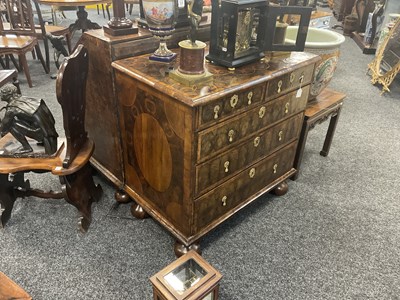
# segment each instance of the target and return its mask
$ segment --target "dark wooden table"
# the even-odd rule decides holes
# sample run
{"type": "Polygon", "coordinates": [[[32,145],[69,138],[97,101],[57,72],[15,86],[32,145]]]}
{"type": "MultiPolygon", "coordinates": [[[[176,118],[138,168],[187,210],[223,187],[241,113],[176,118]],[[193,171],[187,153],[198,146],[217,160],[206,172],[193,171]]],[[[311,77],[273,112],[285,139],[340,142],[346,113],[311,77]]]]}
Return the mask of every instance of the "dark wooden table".
{"type": "Polygon", "coordinates": [[[309,131],[319,124],[325,121],[330,117],[330,122],[322,150],[320,151],[320,155],[327,157],[329,152],[340,113],[343,103],[343,101],[346,96],[345,94],[326,88],[318,95],[316,99],[308,104],[305,113],[302,130],[300,136],[294,164],[297,173],[291,178],[295,181],[298,177],[301,163],[306,142],[309,131]]]}

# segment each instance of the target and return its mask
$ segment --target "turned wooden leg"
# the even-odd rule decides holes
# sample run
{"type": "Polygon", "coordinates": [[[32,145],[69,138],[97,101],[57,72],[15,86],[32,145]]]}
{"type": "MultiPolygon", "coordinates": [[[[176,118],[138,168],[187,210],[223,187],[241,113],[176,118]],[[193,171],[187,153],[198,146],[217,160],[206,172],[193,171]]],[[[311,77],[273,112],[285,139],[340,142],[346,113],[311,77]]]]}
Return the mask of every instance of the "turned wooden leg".
{"type": "Polygon", "coordinates": [[[272,193],[276,195],[277,196],[282,196],[286,194],[288,190],[288,185],[286,181],[284,181],[280,183],[272,190],[272,193]]]}
{"type": "Polygon", "coordinates": [[[119,191],[116,191],[114,196],[117,202],[120,203],[127,203],[131,201],[133,201],[132,200],[126,192],[122,190],[117,190],[119,191]]]}
{"type": "Polygon", "coordinates": [[[197,241],[194,243],[188,246],[187,246],[183,244],[178,240],[175,243],[174,248],[174,252],[177,258],[187,253],[188,251],[193,250],[199,254],[201,255],[202,253],[200,247],[200,243],[197,241]]]}
{"type": "Polygon", "coordinates": [[[148,213],[139,205],[137,203],[133,203],[131,207],[131,212],[134,217],[138,219],[144,219],[149,217],[148,213]]]}
{"type": "Polygon", "coordinates": [[[0,227],[3,228],[10,218],[14,203],[16,199],[13,185],[8,179],[8,174],[0,174],[0,227]]]}
{"type": "Polygon", "coordinates": [[[92,217],[91,216],[91,208],[92,202],[98,202],[103,192],[100,185],[95,185],[93,178],[91,174],[92,170],[89,164],[86,164],[85,166],[76,172],[70,175],[59,177],[62,184],[62,189],[64,197],[66,201],[76,207],[80,213],[80,217],[78,222],[79,228],[82,232],[86,232],[90,225],[92,217]]]}

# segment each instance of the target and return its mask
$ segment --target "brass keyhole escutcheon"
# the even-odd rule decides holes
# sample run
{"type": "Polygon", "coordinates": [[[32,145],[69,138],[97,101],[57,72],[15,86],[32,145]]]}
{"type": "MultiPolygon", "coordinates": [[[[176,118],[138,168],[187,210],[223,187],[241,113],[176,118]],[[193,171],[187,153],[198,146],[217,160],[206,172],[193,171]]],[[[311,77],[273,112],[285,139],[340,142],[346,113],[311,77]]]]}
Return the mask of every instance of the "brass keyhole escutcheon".
{"type": "Polygon", "coordinates": [[[290,83],[293,83],[295,78],[295,74],[293,73],[291,73],[290,76],[290,83]]]}
{"type": "Polygon", "coordinates": [[[218,106],[217,104],[214,108],[214,119],[218,119],[219,115],[218,115],[220,108],[219,104],[218,106]]]}
{"type": "Polygon", "coordinates": [[[278,164],[274,164],[273,168],[273,172],[274,174],[277,173],[278,164]]]}
{"type": "Polygon", "coordinates": [[[281,88],[283,84],[282,80],[280,80],[277,85],[278,85],[278,89],[277,92],[280,93],[281,92],[281,88]]]}
{"type": "Polygon", "coordinates": [[[229,142],[233,142],[233,139],[235,132],[232,128],[231,130],[229,130],[228,134],[228,138],[229,142]]]}
{"type": "Polygon", "coordinates": [[[222,204],[222,206],[226,206],[227,204],[227,196],[223,196],[221,200],[222,204]]]}
{"type": "Polygon", "coordinates": [[[230,104],[232,108],[235,108],[236,104],[237,106],[238,100],[238,94],[237,96],[236,94],[232,96],[230,100],[230,104]]]}
{"type": "Polygon", "coordinates": [[[259,118],[263,118],[265,115],[266,111],[266,107],[264,106],[263,105],[260,109],[258,115],[259,113],[259,118]]]}
{"type": "Polygon", "coordinates": [[[254,178],[256,172],[255,168],[251,168],[249,172],[249,176],[250,178],[254,178]]]}
{"type": "Polygon", "coordinates": [[[283,131],[281,131],[283,130],[279,131],[278,135],[279,139],[277,140],[282,141],[283,137],[283,131]]]}
{"type": "Polygon", "coordinates": [[[289,111],[289,107],[290,103],[288,101],[285,105],[285,110],[284,111],[286,115],[289,111]]]}
{"type": "Polygon", "coordinates": [[[254,142],[253,140],[254,147],[258,147],[258,146],[260,142],[260,137],[255,137],[254,142]]]}
{"type": "Polygon", "coordinates": [[[248,100],[248,105],[251,105],[252,101],[253,93],[254,92],[250,91],[247,96],[248,100]]]}
{"type": "Polygon", "coordinates": [[[229,168],[230,162],[229,161],[225,161],[224,164],[224,169],[225,173],[229,172],[229,168]]]}

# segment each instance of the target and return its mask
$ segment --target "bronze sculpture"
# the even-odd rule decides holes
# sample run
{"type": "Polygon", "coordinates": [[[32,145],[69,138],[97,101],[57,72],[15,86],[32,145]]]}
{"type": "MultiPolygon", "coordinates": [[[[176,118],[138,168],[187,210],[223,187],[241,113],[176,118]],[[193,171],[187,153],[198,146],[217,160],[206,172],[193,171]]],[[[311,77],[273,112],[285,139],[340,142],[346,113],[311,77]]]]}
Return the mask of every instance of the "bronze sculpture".
{"type": "Polygon", "coordinates": [[[190,30],[189,37],[188,37],[192,44],[195,44],[198,30],[200,22],[202,18],[203,6],[203,0],[189,0],[187,5],[188,15],[190,22],[190,30]]]}
{"type": "Polygon", "coordinates": [[[0,136],[3,137],[9,132],[22,146],[17,149],[14,154],[17,156],[32,153],[33,149],[27,139],[27,137],[37,141],[39,146],[43,146],[46,155],[50,155],[55,153],[57,149],[57,139],[58,135],[55,129],[55,121],[53,116],[43,99],[38,99],[30,97],[24,97],[17,93],[17,88],[11,84],[6,84],[0,91],[1,100],[7,102],[7,105],[0,110],[5,110],[3,119],[0,122],[0,136]]]}

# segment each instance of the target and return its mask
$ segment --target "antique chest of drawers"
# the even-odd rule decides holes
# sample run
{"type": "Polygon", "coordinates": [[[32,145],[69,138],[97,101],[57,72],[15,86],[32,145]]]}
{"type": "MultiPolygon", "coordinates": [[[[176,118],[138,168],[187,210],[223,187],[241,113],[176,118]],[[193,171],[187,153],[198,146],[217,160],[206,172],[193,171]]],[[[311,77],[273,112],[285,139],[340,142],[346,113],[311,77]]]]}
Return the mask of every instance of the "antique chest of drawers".
{"type": "Polygon", "coordinates": [[[189,247],[195,243],[205,234],[264,193],[285,185],[285,181],[297,171],[293,167],[296,149],[315,65],[319,58],[313,54],[303,53],[292,53],[288,56],[276,57],[269,61],[264,60],[233,70],[206,63],[207,70],[215,75],[212,84],[187,87],[168,77],[169,67],[148,61],[148,55],[120,60],[113,63],[116,75],[124,165],[125,191],[148,213],[172,233],[183,246],[189,247]]]}

